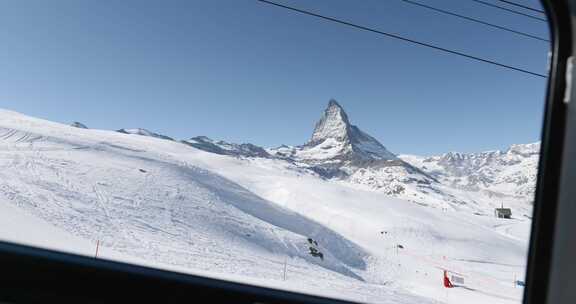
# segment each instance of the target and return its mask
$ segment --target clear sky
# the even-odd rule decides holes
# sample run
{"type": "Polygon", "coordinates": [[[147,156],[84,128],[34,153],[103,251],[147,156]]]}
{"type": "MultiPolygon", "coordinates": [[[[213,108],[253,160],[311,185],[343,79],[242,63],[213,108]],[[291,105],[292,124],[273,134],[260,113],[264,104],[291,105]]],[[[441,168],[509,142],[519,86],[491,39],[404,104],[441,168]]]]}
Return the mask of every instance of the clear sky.
{"type": "MultiPolygon", "coordinates": [[[[180,139],[201,135],[237,142],[249,142],[265,146],[302,144],[310,137],[315,123],[330,98],[335,98],[346,110],[352,122],[381,141],[391,152],[429,155],[450,151],[470,152],[504,148],[510,144],[536,142],[540,136],[546,80],[475,62],[298,14],[250,0],[176,0],[162,1],[128,0],[84,1],[72,0],[34,1],[0,1],[0,107],[64,123],[80,121],[92,128],[109,129],[142,127],[180,139]]],[[[368,26],[492,59],[541,73],[546,73],[548,44],[487,28],[411,6],[399,0],[276,0],[281,3],[300,7],[368,26]]],[[[480,5],[468,0],[416,0],[432,5],[542,36],[548,37],[548,24],[480,5]]],[[[514,0],[521,3],[539,7],[538,0],[514,0]]]]}

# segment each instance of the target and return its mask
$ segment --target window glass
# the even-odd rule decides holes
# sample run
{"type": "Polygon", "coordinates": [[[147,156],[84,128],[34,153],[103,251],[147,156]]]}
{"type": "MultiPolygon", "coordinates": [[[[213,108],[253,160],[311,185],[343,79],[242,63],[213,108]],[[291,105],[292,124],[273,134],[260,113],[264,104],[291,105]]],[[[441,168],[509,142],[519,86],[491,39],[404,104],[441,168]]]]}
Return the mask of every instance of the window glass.
{"type": "Polygon", "coordinates": [[[104,259],[305,293],[370,303],[521,303],[523,292],[539,153],[550,39],[545,15],[537,0],[441,0],[225,1],[77,1],[3,1],[0,8],[0,240],[104,259]]]}

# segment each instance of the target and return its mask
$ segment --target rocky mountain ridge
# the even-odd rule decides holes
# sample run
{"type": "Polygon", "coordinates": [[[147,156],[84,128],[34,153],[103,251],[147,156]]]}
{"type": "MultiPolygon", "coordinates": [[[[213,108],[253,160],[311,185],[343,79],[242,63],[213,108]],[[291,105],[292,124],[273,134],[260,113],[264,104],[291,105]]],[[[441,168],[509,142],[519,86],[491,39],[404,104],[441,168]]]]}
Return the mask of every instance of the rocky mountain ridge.
{"type": "MultiPolygon", "coordinates": [[[[234,157],[280,159],[288,162],[300,170],[304,170],[325,179],[340,182],[426,205],[431,205],[436,207],[458,209],[464,205],[470,204],[496,206],[506,201],[525,203],[532,202],[535,186],[540,143],[513,145],[505,151],[491,151],[476,153],[450,152],[436,156],[395,155],[376,139],[352,124],[345,110],[336,100],[331,99],[316,125],[309,140],[301,146],[282,146],[268,149],[249,143],[238,144],[214,140],[204,136],[197,136],[181,142],[192,147],[212,153],[234,157]]],[[[122,129],[126,133],[172,139],[143,129],[122,129]]]]}

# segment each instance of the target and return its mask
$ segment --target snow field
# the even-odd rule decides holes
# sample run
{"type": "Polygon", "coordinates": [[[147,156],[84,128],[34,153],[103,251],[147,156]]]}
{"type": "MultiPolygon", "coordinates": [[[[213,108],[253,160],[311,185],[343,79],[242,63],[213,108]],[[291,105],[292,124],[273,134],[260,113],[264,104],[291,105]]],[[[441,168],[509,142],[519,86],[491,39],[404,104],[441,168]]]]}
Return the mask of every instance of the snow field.
{"type": "Polygon", "coordinates": [[[331,182],[282,160],[264,159],[241,159],[204,152],[180,143],[144,136],[75,128],[0,110],[0,239],[92,256],[97,241],[101,242],[101,258],[124,261],[166,269],[303,292],[373,303],[519,303],[523,291],[513,286],[513,276],[522,279],[525,265],[529,220],[522,217],[507,221],[472,214],[468,209],[446,211],[423,206],[338,182],[331,182]],[[465,286],[447,290],[441,286],[442,269],[462,274],[467,282],[465,286]],[[308,238],[316,241],[325,258],[310,256],[308,238]],[[285,262],[288,270],[285,281],[283,271],[285,262]]]}

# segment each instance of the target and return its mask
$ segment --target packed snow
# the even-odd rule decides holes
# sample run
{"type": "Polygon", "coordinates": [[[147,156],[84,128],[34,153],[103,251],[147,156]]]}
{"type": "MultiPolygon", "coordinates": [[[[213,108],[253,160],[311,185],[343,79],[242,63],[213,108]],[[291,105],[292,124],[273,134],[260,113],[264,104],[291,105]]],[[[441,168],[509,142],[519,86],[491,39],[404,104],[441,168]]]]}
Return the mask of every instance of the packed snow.
{"type": "MultiPolygon", "coordinates": [[[[327,179],[297,162],[276,157],[247,157],[211,153],[181,142],[165,140],[154,136],[138,136],[111,131],[77,128],[0,109],[0,239],[95,257],[96,242],[100,244],[98,258],[122,261],[192,274],[196,274],[282,289],[370,303],[520,303],[523,289],[515,284],[515,280],[523,280],[530,223],[530,204],[514,203],[521,211],[509,219],[497,219],[492,214],[495,203],[482,199],[473,207],[452,208],[456,203],[443,201],[444,194],[438,194],[433,207],[403,200],[347,180],[327,179]],[[464,278],[464,283],[454,288],[443,288],[442,281],[443,270],[464,278]]],[[[413,167],[401,165],[410,174],[420,177],[429,174],[414,162],[413,167]]],[[[447,187],[446,194],[475,196],[473,192],[447,187]]]]}

